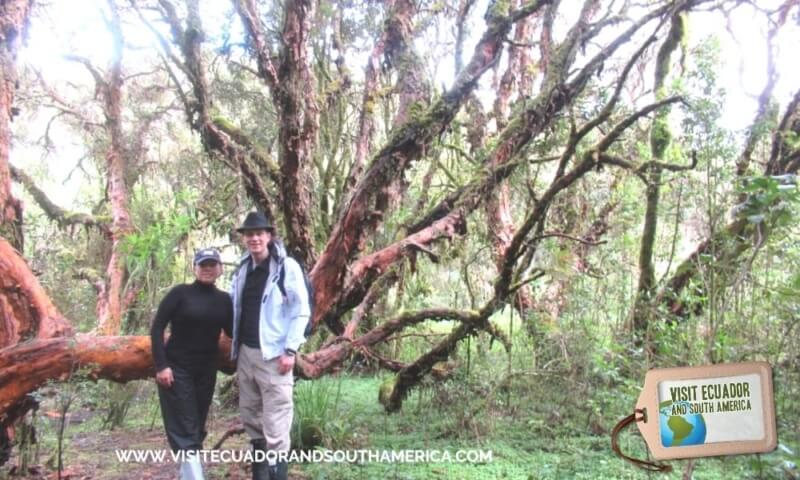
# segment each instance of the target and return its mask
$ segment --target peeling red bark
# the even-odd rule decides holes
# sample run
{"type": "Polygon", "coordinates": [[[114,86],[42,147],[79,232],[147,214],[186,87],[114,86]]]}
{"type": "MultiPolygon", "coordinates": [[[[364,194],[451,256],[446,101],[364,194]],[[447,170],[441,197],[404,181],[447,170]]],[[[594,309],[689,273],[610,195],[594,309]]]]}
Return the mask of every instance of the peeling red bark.
{"type": "Polygon", "coordinates": [[[7,0],[0,3],[0,236],[4,236],[10,240],[13,245],[21,251],[23,247],[22,220],[22,207],[20,202],[11,195],[11,177],[9,169],[11,138],[10,124],[14,115],[14,98],[17,80],[16,71],[17,51],[22,40],[32,4],[32,0],[7,0]]]}
{"type": "MultiPolygon", "coordinates": [[[[611,199],[599,211],[594,221],[577,237],[588,243],[578,242],[571,240],[564,240],[573,244],[571,245],[564,244],[563,248],[570,248],[574,256],[573,263],[574,270],[579,273],[589,273],[588,257],[594,247],[591,243],[597,243],[608,232],[608,219],[618,205],[618,201],[611,199]]],[[[557,319],[566,306],[566,293],[570,283],[570,278],[553,278],[549,282],[542,295],[538,297],[533,307],[534,309],[547,315],[552,320],[557,319]]],[[[584,204],[581,213],[585,217],[590,210],[589,205],[584,204]]],[[[611,192],[615,190],[617,183],[616,178],[611,187],[611,192]]]]}
{"type": "MultiPolygon", "coordinates": [[[[511,213],[511,207],[509,199],[509,185],[504,181],[492,194],[486,205],[487,216],[491,225],[489,234],[493,247],[498,269],[516,230],[511,213]]],[[[522,287],[512,305],[523,315],[534,306],[534,301],[529,287],[522,287]]]]}
{"type": "Polygon", "coordinates": [[[281,36],[282,46],[277,67],[273,62],[261,24],[256,4],[251,0],[240,0],[236,6],[255,48],[259,74],[271,90],[273,102],[278,112],[279,122],[279,161],[282,181],[280,186],[282,194],[279,199],[286,228],[287,249],[292,256],[307,265],[314,265],[316,258],[312,228],[312,204],[310,168],[313,163],[313,152],[317,142],[319,115],[315,92],[315,79],[308,60],[310,24],[315,2],[306,0],[291,0],[286,2],[283,28],[281,36]]]}
{"type": "MultiPolygon", "coordinates": [[[[501,79],[494,107],[495,122],[499,131],[504,129],[507,123],[509,111],[509,103],[516,87],[517,98],[521,97],[528,92],[522,88],[531,86],[530,57],[525,46],[531,42],[532,25],[535,17],[528,17],[516,24],[514,37],[515,45],[510,48],[507,68],[501,79]]],[[[486,205],[486,213],[491,227],[489,233],[498,267],[515,233],[515,228],[509,200],[509,185],[503,180],[491,194],[486,205]]],[[[522,315],[533,307],[534,303],[531,292],[529,287],[524,287],[518,293],[513,305],[522,315]]],[[[507,159],[493,155],[490,159],[490,167],[494,168],[507,159]]]]}
{"type": "MultiPolygon", "coordinates": [[[[49,381],[56,380],[64,381],[74,375],[95,379],[102,379],[120,382],[149,378],[154,375],[149,336],[109,336],[79,335],[78,336],[36,340],[15,345],[0,350],[0,422],[8,422],[16,408],[24,402],[29,394],[49,381]]],[[[431,309],[405,314],[383,323],[354,340],[344,339],[308,355],[299,355],[296,367],[296,374],[304,378],[316,378],[329,372],[347,358],[355,350],[359,351],[383,341],[399,331],[427,320],[455,320],[477,326],[478,318],[475,313],[446,309],[431,309]]],[[[217,360],[218,369],[231,374],[235,368],[228,359],[230,348],[230,340],[223,336],[220,340],[220,348],[217,360]]],[[[396,364],[400,369],[406,366],[396,364]]]]}
{"type": "Polygon", "coordinates": [[[505,129],[509,113],[509,103],[516,88],[518,97],[528,94],[532,81],[532,76],[530,72],[531,61],[527,46],[531,43],[532,29],[535,17],[531,16],[524,19],[517,23],[515,27],[514,40],[515,45],[509,48],[508,55],[508,65],[500,81],[494,106],[495,121],[498,131],[505,129]]]}
{"type": "Polygon", "coordinates": [[[283,49],[278,73],[280,81],[278,89],[273,91],[273,99],[280,112],[279,151],[279,161],[283,180],[282,211],[285,222],[289,253],[309,266],[315,264],[316,256],[312,228],[312,204],[310,168],[313,163],[313,152],[316,145],[319,127],[318,118],[319,113],[315,93],[315,79],[307,58],[310,23],[314,8],[314,2],[309,0],[288,0],[286,4],[286,14],[282,37],[283,49]]]}
{"type": "Polygon", "coordinates": [[[0,348],[31,338],[46,338],[71,333],[72,326],[62,317],[43,290],[20,254],[22,241],[21,222],[21,207],[18,201],[11,196],[10,181],[9,149],[11,136],[9,124],[13,116],[13,104],[16,82],[15,60],[32,3],[28,1],[4,1],[0,6],[0,230],[0,301],[0,348]],[[10,234],[10,242],[1,235],[10,234]]]}
{"type": "Polygon", "coordinates": [[[33,274],[17,250],[4,239],[0,237],[0,348],[15,344],[21,341],[36,338],[42,339],[71,334],[72,326],[58,311],[33,274]]]}
{"type": "MultiPolygon", "coordinates": [[[[0,422],[5,422],[10,409],[24,401],[28,393],[34,391],[49,381],[56,380],[64,381],[73,376],[86,377],[94,380],[103,379],[122,383],[154,376],[154,368],[149,336],[107,336],[80,335],[72,337],[63,337],[26,342],[0,350],[0,422]]],[[[231,372],[233,367],[228,360],[221,361],[229,351],[230,342],[220,342],[219,368],[231,372]]]]}
{"type": "Polygon", "coordinates": [[[320,350],[306,355],[301,355],[297,363],[295,372],[304,378],[316,378],[328,372],[349,356],[352,351],[380,343],[401,330],[428,320],[453,320],[471,323],[477,323],[477,317],[475,313],[449,309],[440,309],[436,308],[407,313],[382,323],[354,340],[343,338],[320,350]]]}
{"type": "MultiPolygon", "coordinates": [[[[312,272],[315,288],[315,303],[317,307],[313,321],[315,326],[321,318],[336,302],[347,272],[346,266],[362,250],[367,238],[382,221],[384,212],[381,207],[387,205],[388,187],[400,180],[409,167],[452,120],[464,101],[475,87],[479,78],[498,60],[504,39],[512,25],[512,18],[490,18],[490,26],[479,41],[470,62],[458,76],[454,86],[448,91],[420,118],[414,119],[396,131],[389,142],[374,158],[371,165],[357,185],[339,220],[333,229],[328,242],[312,272]]],[[[328,327],[338,334],[343,330],[338,320],[328,315],[328,327]]],[[[525,11],[526,16],[532,13],[546,2],[537,2],[525,11]]]]}
{"type": "MultiPolygon", "coordinates": [[[[355,153],[352,165],[345,184],[345,192],[350,193],[361,176],[371,149],[370,143],[374,130],[374,115],[376,107],[378,82],[380,73],[394,66],[397,62],[397,57],[403,57],[407,49],[411,32],[412,21],[416,11],[415,3],[406,0],[393,0],[386,3],[385,7],[389,13],[383,31],[374,46],[367,63],[361,109],[359,115],[359,128],[355,144],[355,153]],[[386,57],[386,61],[382,62],[382,57],[386,57]]],[[[405,109],[412,100],[406,99],[400,101],[401,107],[394,121],[395,128],[405,122],[405,109]]],[[[411,67],[405,66],[404,70],[409,71],[411,67]]],[[[401,80],[400,84],[408,83],[401,80]]]]}
{"type": "MultiPolygon", "coordinates": [[[[424,247],[444,237],[450,236],[454,225],[465,225],[465,217],[482,204],[496,185],[511,174],[518,165],[510,161],[529,140],[544,131],[562,108],[580,93],[593,75],[618,48],[628,42],[635,33],[650,21],[668,12],[669,8],[663,7],[650,13],[619,34],[605,49],[589,60],[569,82],[565,83],[563,72],[552,70],[543,82],[543,92],[529,103],[529,107],[522,111],[501,135],[495,148],[486,155],[496,158],[498,167],[483,177],[447,196],[418,222],[408,228],[412,238],[420,232],[419,241],[409,242],[402,240],[362,259],[351,266],[347,280],[333,268],[337,262],[343,264],[342,251],[354,250],[364,230],[364,222],[353,224],[350,229],[334,232],[325,251],[338,244],[337,258],[327,259],[324,253],[312,274],[316,288],[316,303],[320,307],[315,313],[315,322],[323,321],[337,333],[343,327],[335,325],[339,317],[345,312],[359,304],[366,292],[366,286],[394,262],[408,254],[407,245],[414,243],[424,247]],[[343,281],[346,287],[339,288],[343,281]]],[[[581,162],[568,173],[561,172],[538,202],[534,213],[529,216],[530,224],[524,224],[510,245],[511,253],[507,253],[497,285],[509,285],[516,258],[526,236],[535,225],[541,222],[550,202],[556,195],[595,165],[595,159],[584,156],[581,162]]],[[[558,50],[557,65],[569,70],[574,51],[583,39],[587,27],[585,22],[579,22],[567,35],[568,46],[562,44],[558,50]]],[[[630,125],[630,120],[615,127],[607,138],[615,138],[630,125]]],[[[598,145],[600,152],[609,147],[609,140],[598,145]]],[[[475,52],[481,51],[485,46],[479,42],[475,52]]],[[[590,15],[592,9],[590,4],[584,15],[590,15]]],[[[345,216],[339,225],[347,225],[345,216]]],[[[381,166],[376,160],[372,167],[381,166]]],[[[656,105],[648,107],[647,111],[654,109],[656,105]]]]}
{"type": "Polygon", "coordinates": [[[110,139],[110,145],[106,155],[107,181],[112,213],[111,234],[111,253],[106,270],[106,283],[103,296],[99,297],[97,306],[98,320],[98,331],[105,335],[115,335],[120,333],[123,313],[122,298],[125,280],[127,275],[122,250],[122,243],[125,237],[132,232],[128,202],[128,187],[126,182],[127,156],[122,128],[122,73],[121,68],[123,41],[119,15],[114,0],[109,0],[111,15],[110,27],[112,35],[114,49],[107,79],[101,83],[104,99],[104,112],[106,119],[106,126],[110,139]]]}
{"type": "MultiPolygon", "coordinates": [[[[28,321],[28,317],[17,317],[27,308],[32,307],[19,285],[3,285],[13,277],[6,277],[5,270],[19,267],[13,264],[23,261],[16,252],[24,250],[24,238],[22,228],[22,204],[11,194],[11,174],[9,168],[11,137],[10,124],[15,114],[14,99],[17,83],[16,65],[17,51],[21,42],[33,2],[29,0],[5,0],[0,3],[0,250],[4,250],[0,255],[0,330],[0,347],[18,341],[21,336],[37,330],[38,325],[28,321]],[[4,238],[10,239],[8,244],[4,238]]],[[[30,401],[16,409],[10,422],[2,424],[0,431],[0,464],[5,463],[10,438],[13,437],[13,429],[10,425],[31,408],[30,401]]],[[[47,331],[47,322],[44,322],[42,331],[47,331]]],[[[43,308],[42,313],[48,314],[43,308]]]]}

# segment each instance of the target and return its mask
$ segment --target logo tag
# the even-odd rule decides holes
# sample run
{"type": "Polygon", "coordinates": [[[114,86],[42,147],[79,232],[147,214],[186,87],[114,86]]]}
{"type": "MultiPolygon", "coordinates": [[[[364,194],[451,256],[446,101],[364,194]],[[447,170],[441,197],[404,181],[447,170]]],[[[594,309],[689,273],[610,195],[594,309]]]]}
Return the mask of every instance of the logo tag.
{"type": "Polygon", "coordinates": [[[767,362],[749,362],[751,363],[723,364],[695,367],[656,369],[648,371],[642,392],[637,403],[637,408],[645,411],[644,418],[636,423],[654,458],[658,460],[736,454],[769,452],[777,446],[771,368],[767,362]]]}

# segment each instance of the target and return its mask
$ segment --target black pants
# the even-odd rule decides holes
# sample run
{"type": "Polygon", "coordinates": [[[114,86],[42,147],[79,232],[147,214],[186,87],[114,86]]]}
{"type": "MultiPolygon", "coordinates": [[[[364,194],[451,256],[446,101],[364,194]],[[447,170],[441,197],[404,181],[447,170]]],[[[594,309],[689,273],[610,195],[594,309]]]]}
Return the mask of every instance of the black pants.
{"type": "Polygon", "coordinates": [[[171,365],[174,381],[171,387],[166,388],[159,385],[158,390],[163,421],[170,446],[173,451],[202,449],[202,443],[206,435],[205,425],[214,390],[216,379],[216,369],[206,369],[195,372],[171,365]]]}

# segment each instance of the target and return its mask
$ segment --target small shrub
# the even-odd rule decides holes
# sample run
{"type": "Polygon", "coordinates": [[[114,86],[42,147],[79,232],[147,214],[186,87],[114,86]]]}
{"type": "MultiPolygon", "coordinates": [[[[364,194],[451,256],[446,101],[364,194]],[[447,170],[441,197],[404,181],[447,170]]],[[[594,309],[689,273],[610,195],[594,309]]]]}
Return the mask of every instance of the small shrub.
{"type": "Polygon", "coordinates": [[[296,386],[294,393],[294,416],[292,428],[293,449],[311,449],[322,446],[329,448],[339,448],[347,445],[353,433],[352,423],[349,417],[344,415],[340,407],[341,395],[341,380],[334,378],[324,378],[311,381],[305,381],[296,386]]]}

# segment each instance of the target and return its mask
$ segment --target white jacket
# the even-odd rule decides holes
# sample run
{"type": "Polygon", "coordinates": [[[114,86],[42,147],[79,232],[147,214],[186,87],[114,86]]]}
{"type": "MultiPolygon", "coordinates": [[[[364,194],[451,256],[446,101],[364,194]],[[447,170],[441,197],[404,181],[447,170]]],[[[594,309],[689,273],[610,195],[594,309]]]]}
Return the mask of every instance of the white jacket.
{"type": "MultiPolygon", "coordinates": [[[[297,351],[305,340],[304,332],[310,316],[307,291],[301,268],[295,260],[285,255],[285,250],[279,242],[275,242],[278,256],[270,255],[269,275],[262,295],[259,326],[259,337],[262,355],[265,361],[274,358],[284,353],[287,348],[297,351]],[[285,269],[284,285],[286,293],[285,299],[278,285],[281,267],[285,269]]],[[[248,270],[252,262],[252,257],[248,254],[241,259],[238,269],[234,272],[230,291],[233,307],[233,332],[231,354],[231,359],[235,361],[239,351],[239,333],[242,309],[242,294],[248,270]]]]}

